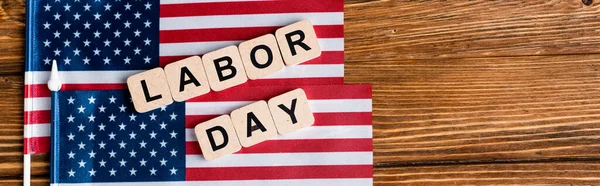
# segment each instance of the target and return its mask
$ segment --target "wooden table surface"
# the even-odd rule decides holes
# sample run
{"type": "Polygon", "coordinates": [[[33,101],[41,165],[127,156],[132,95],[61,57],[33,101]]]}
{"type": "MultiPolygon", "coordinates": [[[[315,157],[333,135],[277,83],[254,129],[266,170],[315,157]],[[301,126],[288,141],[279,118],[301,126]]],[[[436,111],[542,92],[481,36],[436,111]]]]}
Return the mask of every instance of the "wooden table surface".
{"type": "MultiPolygon", "coordinates": [[[[492,1],[484,0],[456,1],[380,1],[352,0],[345,3],[346,83],[373,83],[374,181],[376,185],[463,185],[551,184],[600,185],[600,4],[589,0],[555,0],[492,1]]],[[[0,0],[0,128],[0,185],[22,184],[23,99],[25,0],[0,0]]],[[[33,159],[33,181],[43,185],[48,183],[48,157],[36,155],[33,159]]]]}

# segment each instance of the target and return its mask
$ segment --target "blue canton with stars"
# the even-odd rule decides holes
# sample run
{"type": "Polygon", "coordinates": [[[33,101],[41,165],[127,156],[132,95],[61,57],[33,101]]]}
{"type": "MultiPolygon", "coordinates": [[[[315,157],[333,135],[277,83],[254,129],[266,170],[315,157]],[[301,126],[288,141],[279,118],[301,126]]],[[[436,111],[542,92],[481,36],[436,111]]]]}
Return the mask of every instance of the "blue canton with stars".
{"type": "Polygon", "coordinates": [[[112,91],[58,91],[59,125],[53,124],[53,133],[54,157],[59,159],[52,162],[54,178],[52,183],[119,182],[144,181],[183,181],[185,177],[185,103],[175,103],[143,114],[135,112],[129,96],[126,90],[116,90],[112,91]]]}
{"type": "Polygon", "coordinates": [[[50,64],[53,59],[57,60],[60,71],[79,70],[140,70],[153,68],[158,66],[159,60],[159,0],[41,0],[35,2],[29,11],[34,13],[28,17],[31,22],[29,28],[33,38],[28,38],[29,46],[32,53],[27,71],[39,71],[50,70],[50,64]]]}

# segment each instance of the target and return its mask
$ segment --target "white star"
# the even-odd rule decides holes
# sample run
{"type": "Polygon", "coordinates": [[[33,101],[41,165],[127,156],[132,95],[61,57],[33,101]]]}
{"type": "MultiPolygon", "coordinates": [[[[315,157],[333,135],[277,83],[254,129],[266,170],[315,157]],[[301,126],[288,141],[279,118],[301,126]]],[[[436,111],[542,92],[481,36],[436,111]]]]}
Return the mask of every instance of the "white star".
{"type": "Polygon", "coordinates": [[[109,117],[109,121],[115,121],[116,117],[115,115],[111,113],[111,115],[109,117]]]}
{"type": "Polygon", "coordinates": [[[64,61],[65,65],[70,65],[70,61],[71,61],[68,57],[64,59],[64,61]]]}
{"type": "Polygon", "coordinates": [[[99,108],[99,112],[102,113],[104,113],[106,108],[106,106],[105,108],[102,104],[99,108]]]}
{"type": "Polygon", "coordinates": [[[121,50],[119,48],[115,48],[117,49],[113,50],[115,56],[118,55],[120,55],[121,50]]]}
{"type": "Polygon", "coordinates": [[[104,23],[105,29],[111,28],[110,27],[111,23],[107,21],[107,22],[104,23]]]}
{"type": "Polygon", "coordinates": [[[113,32],[115,36],[115,38],[118,37],[120,37],[121,32],[119,30],[115,30],[117,31],[113,32]]]}
{"type": "Polygon", "coordinates": [[[120,166],[121,167],[126,166],[127,160],[126,162],[123,158],[120,162],[119,160],[120,166]]]}
{"type": "Polygon", "coordinates": [[[85,145],[87,145],[82,142],[79,143],[81,144],[78,144],[80,150],[83,149],[85,149],[85,145]]]}
{"type": "Polygon", "coordinates": [[[114,168],[109,171],[110,172],[110,176],[115,176],[117,171],[115,170],[114,169],[114,168]]]}
{"type": "Polygon", "coordinates": [[[80,168],[83,167],[85,167],[85,163],[87,163],[82,160],[81,159],[79,163],[78,163],[80,168]]]}
{"type": "Polygon", "coordinates": [[[70,43],[72,43],[68,40],[66,40],[62,43],[64,43],[64,47],[66,47],[70,46],[70,43]]]}
{"type": "Polygon", "coordinates": [[[95,116],[92,114],[88,117],[89,121],[90,122],[96,121],[95,120],[95,116]]]}
{"type": "Polygon", "coordinates": [[[136,47],[136,49],[134,49],[134,51],[135,55],[139,55],[141,51],[142,50],[136,47]]]}
{"type": "Polygon", "coordinates": [[[71,24],[69,22],[65,22],[67,23],[63,24],[65,28],[66,29],[70,29],[71,24]]]}
{"type": "Polygon", "coordinates": [[[156,134],[153,130],[151,134],[150,132],[150,138],[153,139],[153,138],[156,139],[157,132],[156,134]]]}
{"type": "Polygon", "coordinates": [[[44,29],[50,29],[51,24],[47,22],[44,24],[43,23],[44,29]]]}
{"type": "Polygon", "coordinates": [[[138,30],[134,31],[134,33],[135,37],[139,37],[141,33],[141,31],[138,30]]]}
{"type": "Polygon", "coordinates": [[[74,136],[71,132],[69,135],[66,136],[70,139],[68,139],[69,141],[74,140],[75,134],[74,136]]]}
{"type": "Polygon", "coordinates": [[[145,6],[145,9],[150,9],[151,5],[148,1],[144,6],[145,6]]]}
{"type": "Polygon", "coordinates": [[[84,5],[85,12],[86,11],[90,11],[90,7],[92,7],[90,5],[86,3],[86,5],[84,5]]]}
{"type": "Polygon", "coordinates": [[[136,12],[135,15],[134,13],[135,19],[140,19],[141,15],[142,14],[138,12],[140,11],[136,12]]]}
{"type": "Polygon", "coordinates": [[[121,141],[119,144],[120,148],[123,149],[121,148],[126,148],[125,145],[127,144],[123,142],[125,141],[121,141]]]}
{"type": "Polygon", "coordinates": [[[52,34],[54,34],[54,38],[60,38],[60,35],[61,33],[57,31],[56,31],[52,34]]]}
{"type": "Polygon", "coordinates": [[[175,151],[175,148],[174,150],[173,148],[171,152],[170,150],[171,156],[176,156],[176,153],[179,151],[175,151]]]}
{"type": "Polygon", "coordinates": [[[125,40],[124,41],[124,46],[130,46],[131,41],[127,39],[125,40]]]}
{"type": "Polygon", "coordinates": [[[73,122],[74,122],[75,116],[74,118],[71,114],[68,118],[67,116],[68,122],[68,123],[73,122]]]}
{"type": "Polygon", "coordinates": [[[160,159],[161,166],[166,166],[167,160],[166,161],[163,157],[161,161],[160,159]]]}
{"type": "Polygon", "coordinates": [[[137,134],[132,131],[129,135],[130,137],[130,139],[135,139],[135,138],[137,134]]]}
{"type": "Polygon", "coordinates": [[[124,24],[125,26],[123,27],[127,28],[130,28],[131,23],[128,21],[127,20],[124,24]]]}
{"type": "Polygon", "coordinates": [[[106,12],[107,11],[111,9],[109,8],[113,7],[109,4],[106,4],[104,7],[106,12]]]}
{"type": "Polygon", "coordinates": [[[136,117],[137,116],[132,113],[129,117],[130,117],[130,121],[135,121],[136,117]]]}
{"type": "Polygon", "coordinates": [[[94,20],[100,20],[101,15],[97,13],[92,16],[94,16],[94,20]]]}
{"type": "Polygon", "coordinates": [[[147,125],[143,122],[138,126],[140,126],[140,130],[145,130],[147,125]]]}
{"type": "Polygon", "coordinates": [[[129,169],[130,175],[131,176],[132,175],[136,175],[137,169],[136,171],[133,167],[130,171],[129,169]]]}
{"type": "Polygon", "coordinates": [[[98,30],[93,33],[94,34],[94,38],[100,38],[100,34],[101,34],[98,30]]]}
{"type": "Polygon", "coordinates": [[[78,109],[78,113],[84,113],[85,107],[84,107],[81,105],[78,109]]]}
{"type": "Polygon", "coordinates": [[[140,144],[140,148],[146,148],[146,144],[147,144],[143,139],[142,142],[138,143],[140,144]]]}
{"type": "Polygon", "coordinates": [[[149,40],[148,38],[144,40],[145,46],[151,45],[150,44],[151,40],[149,40]]]}
{"type": "Polygon", "coordinates": [[[91,140],[95,140],[95,136],[96,136],[93,132],[88,135],[90,141],[91,140]]]}
{"type": "Polygon", "coordinates": [[[145,56],[147,57],[143,58],[145,62],[143,63],[148,64],[149,64],[151,59],[151,58],[148,57],[150,56],[145,56]]]}
{"type": "Polygon", "coordinates": [[[115,20],[120,19],[121,14],[118,12],[114,14],[115,18],[115,20]]]}
{"type": "Polygon", "coordinates": [[[150,151],[150,156],[152,157],[156,157],[156,153],[158,152],[153,149],[154,150],[150,151]]]}
{"type": "Polygon", "coordinates": [[[90,153],[88,153],[90,157],[91,158],[95,158],[96,153],[92,150],[90,153]]]}
{"type": "Polygon", "coordinates": [[[150,175],[156,175],[157,170],[155,168],[154,170],[154,166],[153,168],[148,171],[150,171],[150,175]]]}
{"type": "Polygon", "coordinates": [[[47,65],[51,64],[50,63],[50,60],[47,56],[44,60],[44,64],[47,65]]]}
{"type": "Polygon", "coordinates": [[[99,142],[99,149],[105,149],[106,143],[105,144],[102,140],[100,144],[99,142]]]}
{"type": "Polygon", "coordinates": [[[92,170],[88,171],[90,175],[91,176],[95,176],[96,171],[94,169],[90,169],[92,170]]]}
{"type": "Polygon", "coordinates": [[[99,163],[100,165],[100,167],[107,167],[105,165],[107,162],[102,159],[99,163]]]}
{"type": "Polygon", "coordinates": [[[58,15],[58,11],[54,16],[54,20],[60,20],[61,15],[59,13],[58,15]]]}
{"type": "Polygon", "coordinates": [[[109,152],[110,157],[109,158],[117,157],[116,156],[116,151],[115,153],[112,149],[111,152],[109,152]]]}
{"type": "Polygon", "coordinates": [[[177,133],[175,133],[174,129],[171,134],[170,132],[171,138],[176,138],[177,133]]]}
{"type": "Polygon", "coordinates": [[[68,152],[68,157],[69,155],[68,159],[74,159],[75,153],[73,153],[72,150],[69,154],[68,152]]]}
{"type": "Polygon", "coordinates": [[[69,175],[69,177],[74,177],[75,172],[74,172],[72,168],[68,173],[69,175]]]}
{"type": "Polygon", "coordinates": [[[148,19],[145,23],[144,21],[145,28],[146,28],[150,27],[151,23],[148,19]]]}
{"type": "Polygon", "coordinates": [[[103,58],[104,64],[110,64],[110,60],[111,61],[107,56],[104,60],[103,58]]]}
{"type": "Polygon", "coordinates": [[[96,97],[95,99],[92,95],[89,99],[88,97],[89,104],[95,103],[96,97]]]}
{"type": "Polygon", "coordinates": [[[74,104],[74,102],[75,98],[74,100],[71,96],[68,100],[67,98],[68,102],[68,104],[74,104]]]}
{"type": "Polygon", "coordinates": [[[55,56],[60,56],[60,53],[61,51],[57,49],[54,50],[55,56]]]}
{"type": "Polygon", "coordinates": [[[48,4],[44,6],[45,10],[43,11],[50,11],[51,6],[48,4]]]}
{"type": "Polygon", "coordinates": [[[119,107],[120,111],[121,112],[125,112],[126,107],[123,105],[119,107]]]}
{"type": "Polygon", "coordinates": [[[160,107],[161,111],[166,111],[167,106],[165,105],[166,106],[162,106],[160,107]]]}
{"type": "Polygon", "coordinates": [[[70,11],[70,7],[71,7],[68,3],[64,6],[65,10],[66,11],[70,11]]]}
{"type": "Polygon", "coordinates": [[[84,131],[85,125],[84,127],[81,123],[78,127],[79,131],[84,131]]]}
{"type": "Polygon", "coordinates": [[[120,129],[118,130],[125,130],[126,125],[123,124],[125,123],[120,123],[122,124],[118,125],[120,129]]]}
{"type": "Polygon", "coordinates": [[[97,127],[99,127],[99,131],[104,131],[106,126],[102,123],[97,127]]]}
{"type": "Polygon", "coordinates": [[[173,112],[170,116],[171,118],[171,120],[176,120],[177,115],[173,112]]]}
{"type": "MultiPolygon", "coordinates": [[[[124,64],[130,64],[131,59],[128,57],[127,56],[124,60],[124,64]]],[[[124,112],[124,111],[123,110],[123,112],[124,112]]]]}
{"type": "Polygon", "coordinates": [[[100,55],[101,49],[100,51],[97,47],[94,51],[93,49],[94,55],[94,56],[99,55],[100,55]]]}
{"type": "Polygon", "coordinates": [[[109,133],[109,141],[111,139],[115,139],[116,133],[115,135],[112,131],[110,135],[109,133]]]}
{"type": "Polygon", "coordinates": [[[132,5],[131,6],[128,2],[125,6],[126,11],[127,10],[130,10],[132,5]]]}
{"type": "Polygon", "coordinates": [[[89,64],[90,60],[86,55],[86,58],[83,59],[84,63],[85,64],[89,64]]]}
{"type": "Polygon", "coordinates": [[[84,46],[87,47],[89,47],[91,42],[90,41],[86,39],[84,42],[84,46]]]}
{"type": "Polygon", "coordinates": [[[177,174],[176,173],[177,171],[178,170],[173,167],[174,168],[170,169],[171,175],[177,174]]]}
{"type": "Polygon", "coordinates": [[[166,130],[167,123],[166,125],[163,121],[160,125],[161,129],[160,127],[161,130],[165,129],[166,130]]]}
{"type": "Polygon", "coordinates": [[[146,166],[147,161],[143,158],[140,162],[139,160],[140,163],[140,166],[146,166]]]}
{"type": "Polygon", "coordinates": [[[75,14],[74,15],[74,20],[80,20],[80,17],[81,15],[77,13],[75,14]]]}
{"type": "Polygon", "coordinates": [[[72,52],[74,52],[74,56],[79,56],[81,51],[77,48],[72,52]]]}
{"type": "Polygon", "coordinates": [[[167,141],[166,143],[163,139],[160,143],[161,147],[167,148],[166,147],[167,141]]]}
{"type": "Polygon", "coordinates": [[[90,23],[86,21],[86,23],[84,23],[84,27],[86,27],[83,29],[90,29],[91,24],[90,23]]]}
{"type": "Polygon", "coordinates": [[[113,96],[115,95],[111,96],[111,98],[109,98],[109,103],[116,103],[116,99],[118,99],[113,96]]]}
{"type": "Polygon", "coordinates": [[[132,157],[136,157],[136,155],[137,151],[136,153],[133,149],[129,152],[131,158],[132,157]]]}

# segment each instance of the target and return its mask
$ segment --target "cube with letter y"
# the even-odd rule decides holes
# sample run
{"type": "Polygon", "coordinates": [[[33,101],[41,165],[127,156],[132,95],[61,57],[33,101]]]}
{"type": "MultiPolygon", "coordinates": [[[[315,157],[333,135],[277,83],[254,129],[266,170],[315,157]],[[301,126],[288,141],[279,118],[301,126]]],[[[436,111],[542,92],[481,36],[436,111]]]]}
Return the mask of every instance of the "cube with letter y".
{"type": "Polygon", "coordinates": [[[150,70],[139,73],[131,76],[127,79],[127,83],[132,99],[135,108],[137,112],[143,113],[165,105],[171,104],[173,100],[170,93],[169,86],[166,79],[164,71],[162,68],[155,68],[150,70]]]}
{"type": "Polygon", "coordinates": [[[306,95],[304,91],[300,88],[272,98],[268,101],[268,105],[270,110],[277,129],[278,133],[283,134],[295,131],[304,127],[311,126],[315,120],[313,115],[306,95]]]}
{"type": "Polygon", "coordinates": [[[219,157],[234,153],[240,150],[241,146],[236,134],[235,130],[232,124],[231,118],[227,115],[223,115],[218,117],[202,123],[197,125],[195,129],[196,136],[200,145],[202,153],[205,159],[209,161],[219,158],[219,157]]]}

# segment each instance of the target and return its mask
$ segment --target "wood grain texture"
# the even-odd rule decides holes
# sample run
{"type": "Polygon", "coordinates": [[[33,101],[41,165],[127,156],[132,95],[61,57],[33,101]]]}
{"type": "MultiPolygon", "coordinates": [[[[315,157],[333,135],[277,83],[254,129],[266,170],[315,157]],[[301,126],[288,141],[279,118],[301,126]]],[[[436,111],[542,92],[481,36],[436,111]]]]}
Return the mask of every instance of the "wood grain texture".
{"type": "MultiPolygon", "coordinates": [[[[600,181],[600,50],[600,4],[584,5],[578,0],[489,1],[483,0],[461,1],[378,1],[353,0],[345,2],[346,83],[373,83],[374,163],[375,185],[598,185],[600,181]]],[[[0,119],[0,185],[22,185],[22,167],[24,24],[24,0],[0,0],[0,95],[0,119]]],[[[33,185],[48,185],[48,155],[33,155],[33,185]]]]}

